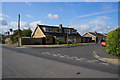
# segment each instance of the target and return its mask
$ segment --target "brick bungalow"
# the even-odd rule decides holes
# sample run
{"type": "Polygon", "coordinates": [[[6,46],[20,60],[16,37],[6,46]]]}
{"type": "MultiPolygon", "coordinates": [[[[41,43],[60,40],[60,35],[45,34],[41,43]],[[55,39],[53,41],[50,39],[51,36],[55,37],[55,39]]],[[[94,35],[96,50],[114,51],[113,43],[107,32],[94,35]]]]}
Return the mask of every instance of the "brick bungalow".
{"type": "Polygon", "coordinates": [[[69,42],[77,43],[81,42],[81,35],[77,32],[78,31],[73,28],[62,27],[62,24],[58,25],[60,26],[53,26],[41,25],[37,25],[35,30],[34,31],[33,36],[32,34],[32,38],[41,38],[45,39],[41,41],[43,42],[41,43],[46,44],[55,44],[59,39],[60,41],[61,39],[62,43],[67,43],[67,37],[69,42]]]}
{"type": "Polygon", "coordinates": [[[83,36],[88,37],[92,37],[92,41],[96,42],[106,40],[106,35],[105,35],[101,33],[97,33],[96,31],[94,32],[89,32],[84,34],[83,36]]]}

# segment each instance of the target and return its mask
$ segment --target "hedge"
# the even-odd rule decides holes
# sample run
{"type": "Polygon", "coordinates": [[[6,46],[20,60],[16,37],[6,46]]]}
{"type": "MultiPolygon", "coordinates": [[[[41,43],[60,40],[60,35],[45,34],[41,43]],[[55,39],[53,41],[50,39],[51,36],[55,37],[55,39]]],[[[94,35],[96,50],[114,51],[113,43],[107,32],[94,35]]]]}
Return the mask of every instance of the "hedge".
{"type": "Polygon", "coordinates": [[[115,30],[109,32],[106,39],[106,51],[110,54],[118,56],[120,56],[120,27],[115,30]]]}

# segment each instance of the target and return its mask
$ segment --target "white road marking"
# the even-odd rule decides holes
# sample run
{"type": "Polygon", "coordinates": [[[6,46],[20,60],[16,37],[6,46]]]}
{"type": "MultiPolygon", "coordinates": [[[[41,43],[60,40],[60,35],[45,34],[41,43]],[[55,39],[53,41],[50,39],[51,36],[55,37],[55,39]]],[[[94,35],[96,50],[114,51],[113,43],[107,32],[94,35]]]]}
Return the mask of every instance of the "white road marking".
{"type": "Polygon", "coordinates": [[[59,56],[61,56],[61,54],[56,54],[59,56]]]}
{"type": "Polygon", "coordinates": [[[72,56],[73,59],[78,59],[78,57],[72,56]]]}
{"type": "Polygon", "coordinates": [[[82,60],[88,60],[85,58],[79,58],[82,60]]]}
{"type": "Polygon", "coordinates": [[[66,57],[64,56],[60,55],[62,56],[58,56],[61,57],[66,57]]]}
{"type": "MultiPolygon", "coordinates": [[[[93,62],[99,62],[99,60],[88,60],[85,58],[80,58],[73,56],[69,57],[71,56],[66,55],[56,54],[47,52],[43,52],[40,54],[44,54],[51,55],[57,57],[57,56],[63,58],[64,57],[69,59],[73,59],[78,61],[82,61],[93,62]]],[[[108,63],[104,63],[100,62],[100,64],[109,65],[108,63]]],[[[39,53],[41,52],[36,52],[39,53]]]]}
{"type": "Polygon", "coordinates": [[[66,58],[70,56],[66,55],[64,55],[65,58],[66,56],[66,58]]]}
{"type": "Polygon", "coordinates": [[[43,52],[42,52],[41,54],[47,54],[43,52]]]}
{"type": "Polygon", "coordinates": [[[93,60],[87,60],[87,62],[96,62],[93,60]]]}
{"type": "Polygon", "coordinates": [[[95,62],[99,62],[99,60],[92,60],[95,62]]]}
{"type": "Polygon", "coordinates": [[[107,63],[102,63],[102,62],[99,64],[110,65],[107,63]]]}
{"type": "Polygon", "coordinates": [[[59,55],[53,54],[53,56],[57,56],[59,55]]]}
{"type": "Polygon", "coordinates": [[[80,61],[82,59],[74,59],[80,61]]]}
{"type": "Polygon", "coordinates": [[[46,54],[51,54],[48,52],[46,52],[46,54]]]}
{"type": "Polygon", "coordinates": [[[68,56],[67,56],[66,58],[72,58],[68,56]]]}

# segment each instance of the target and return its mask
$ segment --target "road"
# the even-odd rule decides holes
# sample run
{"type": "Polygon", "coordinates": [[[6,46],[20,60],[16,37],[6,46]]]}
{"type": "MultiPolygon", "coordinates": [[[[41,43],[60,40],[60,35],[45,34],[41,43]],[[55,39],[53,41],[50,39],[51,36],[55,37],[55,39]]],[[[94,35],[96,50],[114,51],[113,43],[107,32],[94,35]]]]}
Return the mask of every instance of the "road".
{"type": "Polygon", "coordinates": [[[93,57],[92,52],[95,51],[104,50],[101,52],[105,52],[105,49],[103,48],[98,44],[90,44],[92,45],[87,45],[75,47],[65,48],[26,48],[8,47],[4,46],[2,47],[2,51],[3,73],[3,78],[118,78],[118,67],[108,63],[104,63],[97,60],[93,57]]]}

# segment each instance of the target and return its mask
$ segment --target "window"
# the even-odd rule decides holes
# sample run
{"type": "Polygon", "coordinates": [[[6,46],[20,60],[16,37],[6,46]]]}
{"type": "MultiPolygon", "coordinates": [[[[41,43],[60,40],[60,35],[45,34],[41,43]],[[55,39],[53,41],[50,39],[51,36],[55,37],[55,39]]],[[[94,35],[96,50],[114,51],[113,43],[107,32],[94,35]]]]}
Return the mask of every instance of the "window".
{"type": "Polygon", "coordinates": [[[67,29],[64,29],[64,32],[67,33],[67,29]]]}
{"type": "Polygon", "coordinates": [[[61,29],[57,28],[56,31],[57,32],[61,32],[61,29]]]}
{"type": "Polygon", "coordinates": [[[69,29],[64,29],[64,32],[70,34],[71,32],[71,30],[69,29]]]}
{"type": "Polygon", "coordinates": [[[72,30],[72,33],[77,33],[77,30],[72,30]]]}
{"type": "Polygon", "coordinates": [[[52,29],[50,28],[46,28],[46,32],[52,32],[52,29]]]}

